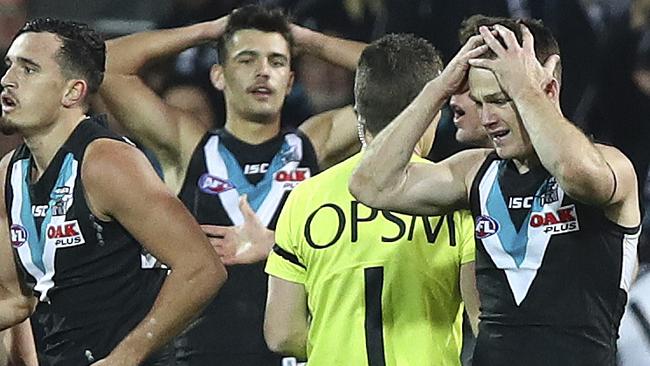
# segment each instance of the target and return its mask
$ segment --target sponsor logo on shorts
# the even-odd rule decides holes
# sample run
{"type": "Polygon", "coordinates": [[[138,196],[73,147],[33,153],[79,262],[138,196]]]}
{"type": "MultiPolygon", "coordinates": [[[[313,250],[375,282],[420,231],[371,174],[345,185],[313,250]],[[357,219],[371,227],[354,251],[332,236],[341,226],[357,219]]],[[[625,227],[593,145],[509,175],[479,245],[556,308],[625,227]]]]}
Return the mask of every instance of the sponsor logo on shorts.
{"type": "Polygon", "coordinates": [[[21,246],[27,242],[28,237],[28,233],[26,229],[21,225],[13,224],[10,229],[11,242],[13,247],[17,248],[21,246]]]}
{"type": "Polygon", "coordinates": [[[235,185],[228,180],[213,176],[207,173],[205,173],[199,178],[198,182],[198,186],[201,191],[208,194],[213,195],[217,195],[219,194],[235,188],[235,185]]]}
{"type": "Polygon", "coordinates": [[[477,239],[483,239],[493,235],[497,233],[500,227],[498,221],[491,217],[486,215],[481,215],[476,218],[475,235],[477,239]]]}
{"type": "Polygon", "coordinates": [[[289,171],[281,170],[276,172],[274,176],[275,181],[283,183],[283,189],[292,189],[296,187],[298,183],[302,182],[310,177],[310,168],[297,168],[294,170],[289,171]]]}
{"type": "Polygon", "coordinates": [[[58,224],[49,224],[46,233],[46,239],[48,244],[52,244],[58,248],[66,248],[86,244],[82,234],[77,219],[72,221],[68,221],[58,224]]]}
{"type": "Polygon", "coordinates": [[[544,233],[548,233],[552,235],[572,232],[580,230],[575,205],[564,206],[556,210],[541,212],[535,212],[531,214],[529,225],[534,228],[542,228],[544,233]]]}

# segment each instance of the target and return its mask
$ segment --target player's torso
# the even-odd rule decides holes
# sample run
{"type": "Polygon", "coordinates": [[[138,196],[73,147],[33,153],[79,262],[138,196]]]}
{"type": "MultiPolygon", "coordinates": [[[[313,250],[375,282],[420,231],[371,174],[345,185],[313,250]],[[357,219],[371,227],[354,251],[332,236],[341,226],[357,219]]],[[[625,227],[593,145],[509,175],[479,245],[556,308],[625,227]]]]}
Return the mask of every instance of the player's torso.
{"type": "Polygon", "coordinates": [[[16,259],[27,283],[34,291],[47,311],[38,310],[34,327],[41,327],[48,344],[60,344],[58,352],[65,353],[70,343],[81,341],[93,329],[102,329],[88,345],[101,344],[102,349],[112,343],[116,334],[122,334],[139,319],[133,319],[134,314],[144,314],[150,307],[164,277],[161,271],[142,271],[141,266],[141,247],[117,222],[104,222],[95,218],[88,207],[80,174],[85,147],[96,138],[114,138],[111,134],[102,130],[91,121],[86,121],[79,126],[60,150],[39,180],[33,184],[29,182],[31,169],[30,154],[26,147],[19,148],[12,158],[7,178],[6,191],[7,206],[12,243],[16,259]]]}
{"type": "MultiPolygon", "coordinates": [[[[606,219],[601,210],[584,205],[568,197],[554,179],[541,167],[519,176],[513,164],[496,159],[492,154],[480,170],[472,188],[471,204],[476,223],[477,251],[477,282],[481,298],[483,326],[516,326],[520,335],[527,330],[532,334],[546,328],[550,337],[573,337],[597,347],[611,347],[626,298],[626,291],[633,264],[629,255],[636,247],[638,228],[622,228],[606,219]]],[[[513,339],[523,337],[512,335],[513,339]]]]}
{"type": "MultiPolygon", "coordinates": [[[[288,194],[297,184],[318,172],[315,153],[308,139],[298,133],[286,132],[260,145],[250,145],[238,140],[223,129],[214,133],[208,133],[198,145],[192,157],[179,197],[199,223],[229,226],[243,224],[243,217],[239,208],[239,196],[246,193],[248,201],[264,225],[273,229],[288,194]]],[[[264,263],[233,266],[228,268],[229,276],[228,280],[212,303],[205,310],[201,319],[190,333],[191,342],[206,352],[237,354],[269,353],[264,342],[262,328],[268,278],[264,272],[264,263]]]]}
{"type": "Polygon", "coordinates": [[[371,209],[356,201],[347,190],[347,182],[357,160],[353,158],[321,174],[301,188],[306,194],[299,195],[301,209],[292,214],[302,236],[298,258],[307,268],[306,287],[312,321],[310,325],[310,348],[309,365],[355,364],[415,365],[454,364],[458,361],[459,329],[458,317],[460,305],[459,278],[460,257],[456,232],[458,228],[452,225],[453,216],[427,217],[397,214],[386,210],[371,209]]]}

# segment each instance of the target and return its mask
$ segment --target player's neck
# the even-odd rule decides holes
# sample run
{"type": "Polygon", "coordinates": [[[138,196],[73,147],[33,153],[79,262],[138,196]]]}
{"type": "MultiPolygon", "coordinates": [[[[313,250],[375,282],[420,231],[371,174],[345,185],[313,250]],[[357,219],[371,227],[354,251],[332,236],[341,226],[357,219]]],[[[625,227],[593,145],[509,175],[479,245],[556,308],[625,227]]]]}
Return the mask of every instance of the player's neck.
{"type": "Polygon", "coordinates": [[[274,121],[264,122],[265,123],[255,122],[235,116],[228,118],[225,124],[225,129],[231,134],[240,140],[253,145],[262,143],[276,136],[280,130],[280,116],[278,115],[274,121]]]}
{"type": "Polygon", "coordinates": [[[528,172],[533,168],[541,165],[540,161],[536,154],[533,154],[530,156],[520,158],[516,158],[512,159],[517,169],[520,174],[524,174],[528,172]]]}
{"type": "Polygon", "coordinates": [[[69,137],[80,122],[88,117],[82,114],[70,114],[44,127],[44,128],[25,135],[24,140],[32,155],[35,164],[35,168],[32,172],[32,181],[37,181],[47,168],[58,151],[69,137]]]}

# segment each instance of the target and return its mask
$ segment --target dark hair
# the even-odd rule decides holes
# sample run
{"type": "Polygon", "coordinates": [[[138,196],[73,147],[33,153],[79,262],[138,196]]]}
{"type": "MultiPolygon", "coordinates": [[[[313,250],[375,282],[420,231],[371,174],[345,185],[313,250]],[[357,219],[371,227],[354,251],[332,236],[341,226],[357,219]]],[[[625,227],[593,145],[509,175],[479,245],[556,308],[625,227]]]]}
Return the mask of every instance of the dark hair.
{"type": "MultiPolygon", "coordinates": [[[[557,42],[551,31],[545,26],[541,20],[533,19],[518,19],[499,17],[491,17],[480,14],[472,16],[461,23],[461,27],[459,31],[459,39],[461,44],[465,44],[471,36],[479,34],[479,27],[484,26],[490,27],[497,24],[501,25],[511,30],[515,35],[517,40],[521,43],[523,38],[520,26],[522,24],[528,28],[534,37],[534,47],[536,56],[539,62],[544,63],[551,55],[555,54],[560,55],[560,50],[557,42]]],[[[559,82],[561,79],[561,65],[559,62],[554,73],[559,82]]],[[[495,58],[496,56],[492,50],[488,50],[482,57],[495,58]]],[[[500,36],[495,37],[503,44],[504,43],[500,36]]]]}
{"type": "Polygon", "coordinates": [[[103,38],[95,31],[86,24],[49,18],[39,18],[28,22],[18,32],[15,37],[25,33],[39,33],[46,32],[54,34],[62,40],[62,45],[57,52],[56,58],[63,74],[67,78],[81,78],[87,82],[89,95],[97,92],[103,80],[105,68],[106,48],[103,38]]]}
{"type": "Polygon", "coordinates": [[[236,9],[232,11],[229,17],[225,32],[217,42],[217,47],[219,62],[223,64],[227,59],[227,47],[236,32],[242,30],[253,29],[265,32],[278,33],[282,35],[289,45],[290,52],[292,52],[294,43],[290,30],[290,21],[284,12],[279,8],[269,8],[258,5],[248,5],[236,9]]]}
{"type": "Polygon", "coordinates": [[[428,41],[410,34],[389,34],[375,41],[365,48],[360,57],[355,82],[355,99],[357,112],[365,122],[367,130],[374,135],[378,133],[390,123],[418,94],[427,82],[435,78],[442,70],[443,64],[440,54],[428,41]]]}

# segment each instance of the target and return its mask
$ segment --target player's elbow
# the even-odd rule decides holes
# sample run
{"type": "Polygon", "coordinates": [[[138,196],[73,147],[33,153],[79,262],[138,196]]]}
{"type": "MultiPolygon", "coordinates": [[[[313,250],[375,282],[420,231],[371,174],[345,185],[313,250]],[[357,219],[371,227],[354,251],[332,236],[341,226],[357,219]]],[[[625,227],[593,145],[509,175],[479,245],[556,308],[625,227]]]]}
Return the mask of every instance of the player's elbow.
{"type": "Polygon", "coordinates": [[[206,298],[210,298],[214,297],[227,280],[227,272],[224,266],[216,255],[209,255],[198,258],[198,260],[194,262],[191,270],[188,274],[188,283],[192,283],[198,285],[196,288],[202,288],[206,298]]]}
{"type": "Polygon", "coordinates": [[[302,357],[303,356],[301,349],[304,348],[305,338],[304,332],[287,326],[272,325],[265,321],[264,328],[264,337],[268,347],[272,351],[279,354],[302,357]]]}
{"type": "Polygon", "coordinates": [[[386,196],[386,192],[379,187],[365,172],[357,170],[351,177],[348,183],[348,188],[353,197],[366,206],[380,208],[382,205],[382,198],[386,196]]]}
{"type": "Polygon", "coordinates": [[[1,331],[24,321],[33,313],[37,303],[37,299],[32,296],[17,295],[4,301],[8,306],[2,312],[8,315],[2,318],[6,320],[1,327],[1,331]]]}

